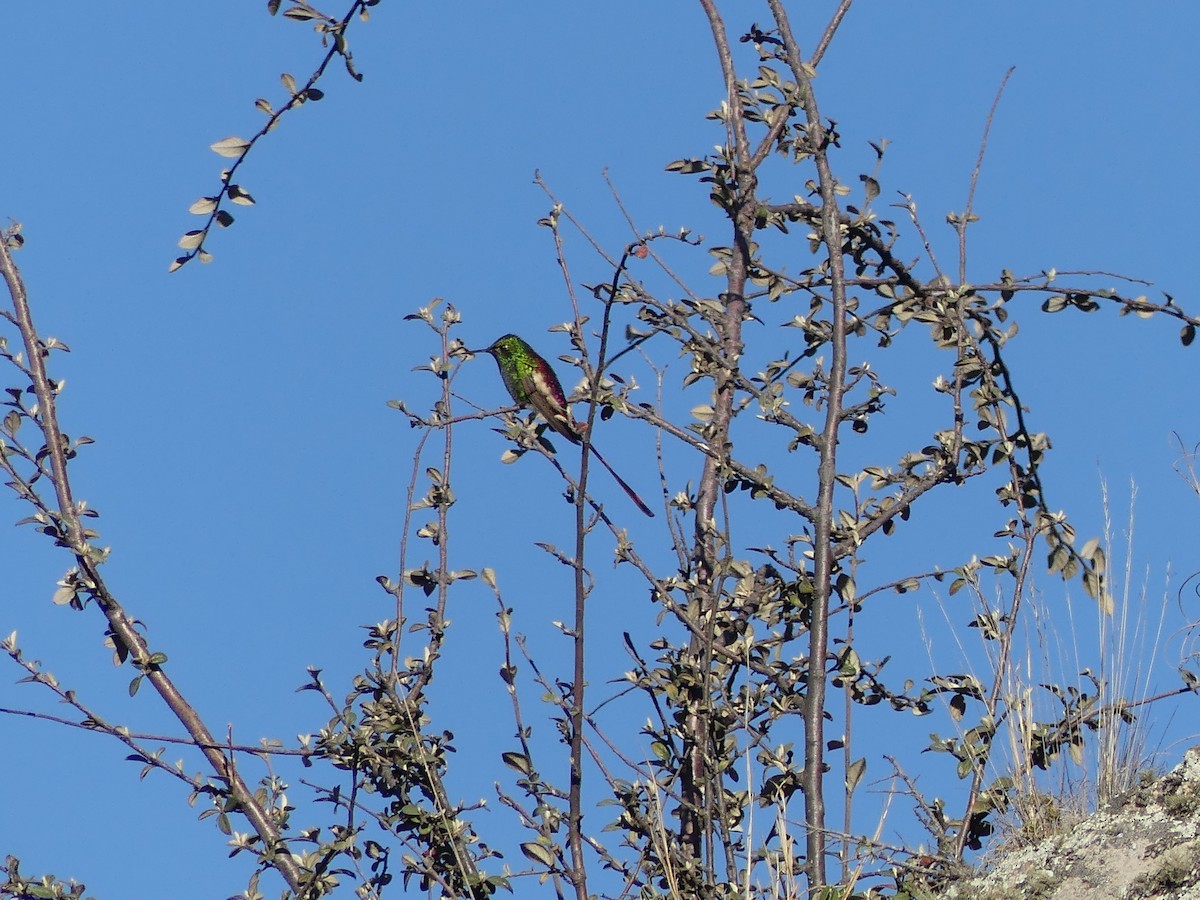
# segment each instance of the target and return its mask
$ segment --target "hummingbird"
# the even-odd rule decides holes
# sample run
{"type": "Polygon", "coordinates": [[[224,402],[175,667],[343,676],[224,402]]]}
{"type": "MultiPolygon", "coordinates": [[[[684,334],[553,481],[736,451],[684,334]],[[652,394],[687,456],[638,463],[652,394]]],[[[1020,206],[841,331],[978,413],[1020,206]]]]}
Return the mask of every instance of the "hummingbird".
{"type": "Polygon", "coordinates": [[[519,336],[510,333],[499,337],[489,347],[469,352],[490,354],[496,361],[505,386],[512,398],[519,406],[531,408],[543,417],[551,429],[576,445],[586,443],[595,457],[613,477],[642,513],[653,518],[654,513],[637,494],[616,472],[586,437],[586,425],[575,421],[571,414],[560,381],[547,361],[519,336]]]}

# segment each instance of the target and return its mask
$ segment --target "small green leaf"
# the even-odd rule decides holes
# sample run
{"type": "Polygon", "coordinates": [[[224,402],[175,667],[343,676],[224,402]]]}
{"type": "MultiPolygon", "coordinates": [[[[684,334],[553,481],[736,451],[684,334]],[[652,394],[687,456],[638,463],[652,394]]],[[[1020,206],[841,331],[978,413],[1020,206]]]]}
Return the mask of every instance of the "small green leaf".
{"type": "Polygon", "coordinates": [[[1071,558],[1068,548],[1060,544],[1049,554],[1047,564],[1049,573],[1053,574],[1063,569],[1071,558]]]}
{"type": "Polygon", "coordinates": [[[541,844],[534,842],[526,842],[521,844],[521,850],[526,857],[535,863],[541,864],[547,868],[554,868],[555,862],[554,856],[551,850],[541,844]]]}
{"type": "Polygon", "coordinates": [[[255,201],[248,191],[244,190],[240,185],[232,184],[227,187],[227,194],[231,202],[236,204],[245,206],[254,205],[255,201]]]}
{"type": "Polygon", "coordinates": [[[320,18],[320,15],[314,10],[308,8],[296,7],[288,10],[284,12],[284,17],[298,21],[302,21],[320,18]]]}
{"type": "Polygon", "coordinates": [[[502,753],[502,759],[507,766],[524,775],[528,776],[532,771],[532,767],[528,756],[522,753],[512,752],[511,751],[502,753]]]}
{"type": "Polygon", "coordinates": [[[216,153],[224,157],[235,158],[241,156],[250,145],[251,143],[237,136],[232,136],[214,143],[209,147],[216,153]]]}
{"type": "Polygon", "coordinates": [[[191,205],[188,210],[189,213],[197,215],[205,215],[209,214],[216,208],[217,198],[213,197],[202,197],[191,205]]]}
{"type": "Polygon", "coordinates": [[[674,172],[678,172],[682,174],[695,174],[701,172],[709,171],[712,167],[709,163],[696,159],[675,160],[666,166],[666,171],[674,172]]]}
{"type": "Polygon", "coordinates": [[[880,188],[877,180],[872,177],[865,175],[858,176],[864,185],[866,200],[868,204],[880,194],[880,188]]]}
{"type": "Polygon", "coordinates": [[[842,654],[838,664],[838,670],[839,674],[849,677],[857,676],[861,670],[861,660],[856,652],[853,648],[847,647],[842,654]]]}
{"type": "Polygon", "coordinates": [[[849,766],[846,773],[845,781],[847,793],[852,794],[861,780],[866,771],[867,763],[865,758],[861,758],[852,762],[849,766]]]}
{"type": "Polygon", "coordinates": [[[961,694],[956,694],[951,697],[949,704],[951,714],[954,721],[961,721],[966,712],[966,698],[961,694]]]}

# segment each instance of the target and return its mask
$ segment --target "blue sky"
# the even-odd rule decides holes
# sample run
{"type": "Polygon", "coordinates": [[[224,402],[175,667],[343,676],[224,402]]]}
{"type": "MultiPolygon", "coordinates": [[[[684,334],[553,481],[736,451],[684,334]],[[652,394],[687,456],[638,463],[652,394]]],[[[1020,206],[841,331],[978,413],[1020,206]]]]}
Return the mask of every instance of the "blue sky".
{"type": "MultiPolygon", "coordinates": [[[[363,83],[334,68],[321,85],[327,96],[287,117],[239,173],[258,202],[209,243],[216,262],[167,275],[192,200],[214,191],[223,162],[208,145],[261,127],[255,97],[281,102],[280,72],[306,77],[322,51],[306,26],[267,17],[263,5],[220,1],[203,6],[138,3],[49,17],[32,4],[7,10],[6,165],[0,175],[0,216],[23,222],[27,244],[18,256],[41,329],[74,349],[57,360],[65,430],[97,439],[74,464],[76,493],[102,512],[97,527],[114,552],[105,574],[215,731],[243,741],[315,731],[326,717],[311,694],[294,694],[308,664],[323,667],[335,693],[362,664],[360,627],[391,613],[374,576],[395,573],[414,434],[386,401],[429,406],[432,382],[412,373],[436,348],[404,315],[440,295],[463,311],[462,338],[477,346],[513,329],[553,356],[567,345],[544,330],[571,315],[547,231],[535,225],[549,207],[534,170],[609,248],[630,240],[602,176],[608,174],[642,228],[687,226],[721,244],[725,232],[701,185],[663,171],[670,160],[704,153],[723,136],[702,116],[720,101],[721,84],[698,4],[614,2],[601,6],[381,3],[349,36],[363,83]]],[[[911,193],[946,265],[955,257],[945,212],[962,208],[986,112],[1006,69],[1016,66],[995,121],[978,191],[969,272],[976,281],[1013,271],[1099,269],[1144,277],[1196,310],[1186,218],[1200,199],[1193,177],[1200,90],[1192,62],[1200,12],[1185,4],[1148,8],[1111,2],[969,4],[864,2],[853,8],[819,72],[821,111],[839,122],[843,144],[834,161],[848,181],[874,164],[868,140],[891,141],[881,175],[885,197],[911,193]]],[[[1191,383],[1198,363],[1167,322],[1035,313],[1031,306],[1012,350],[1035,427],[1051,432],[1056,449],[1046,471],[1050,504],[1067,508],[1083,536],[1101,531],[1099,479],[1110,482],[1120,530],[1131,478],[1138,486],[1135,564],[1156,603],[1166,594],[1174,644],[1145,662],[1168,686],[1180,639],[1174,587],[1196,567],[1197,500],[1174,473],[1173,431],[1196,444],[1191,383]]],[[[162,877],[180,898],[226,896],[243,887],[244,866],[224,863],[224,838],[184,804],[180,788],[155,775],[142,782],[116,743],[46,723],[0,717],[0,769],[6,776],[0,850],[21,856],[26,868],[80,879],[96,897],[155,897],[162,877]]],[[[567,650],[548,623],[569,615],[569,574],[533,547],[534,541],[567,542],[572,516],[538,459],[501,467],[504,443],[484,425],[464,433],[454,524],[461,567],[493,566],[532,646],[557,662],[567,650]]],[[[128,698],[129,671],[110,667],[97,611],[76,614],[48,602],[68,562],[28,529],[1,531],[7,579],[0,634],[19,629],[21,646],[108,718],[151,733],[178,732],[148,692],[128,698]]],[[[438,687],[448,699],[498,687],[494,603],[483,586],[468,586],[451,610],[456,631],[438,687]]],[[[625,572],[604,569],[600,544],[593,552],[605,577],[594,636],[654,620],[642,587],[625,572]]],[[[648,500],[656,492],[650,435],[633,429],[598,443],[648,500]]],[[[482,709],[454,724],[464,760],[489,760],[512,726],[482,709]]],[[[61,711],[10,664],[0,667],[0,707],[61,711]]],[[[456,389],[485,407],[505,400],[490,360],[464,369],[456,389]]],[[[607,500],[646,545],[663,544],[663,521],[642,522],[614,488],[607,500]]],[[[798,5],[793,15],[806,47],[831,5],[798,5]]],[[[1167,764],[1194,740],[1183,714],[1164,733],[1167,764]]],[[[578,242],[569,249],[577,283],[607,275],[578,242]]],[[[961,561],[955,528],[928,551],[930,565],[961,561]]],[[[717,290],[699,253],[680,262],[698,290],[717,290]]],[[[462,779],[463,797],[492,796],[491,782],[462,779]]],[[[951,519],[965,508],[954,496],[932,507],[951,519]]],[[[27,514],[10,497],[0,508],[14,522],[27,514]]],[[[1056,579],[1042,579],[1048,603],[1064,594],[1056,579]]],[[[673,491],[699,474],[671,473],[673,491]]],[[[618,659],[592,683],[621,674],[618,659]]],[[[780,181],[777,200],[801,189],[780,181]]]]}

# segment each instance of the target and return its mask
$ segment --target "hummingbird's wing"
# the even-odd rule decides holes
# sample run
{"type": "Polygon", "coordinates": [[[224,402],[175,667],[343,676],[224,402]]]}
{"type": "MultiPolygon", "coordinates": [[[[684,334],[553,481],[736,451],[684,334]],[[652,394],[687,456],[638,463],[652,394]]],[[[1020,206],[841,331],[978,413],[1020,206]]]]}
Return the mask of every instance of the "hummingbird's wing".
{"type": "Polygon", "coordinates": [[[553,430],[575,444],[579,444],[582,439],[582,433],[578,424],[573,420],[560,383],[548,366],[542,365],[531,368],[527,376],[528,381],[526,395],[528,404],[542,416],[553,430]]]}

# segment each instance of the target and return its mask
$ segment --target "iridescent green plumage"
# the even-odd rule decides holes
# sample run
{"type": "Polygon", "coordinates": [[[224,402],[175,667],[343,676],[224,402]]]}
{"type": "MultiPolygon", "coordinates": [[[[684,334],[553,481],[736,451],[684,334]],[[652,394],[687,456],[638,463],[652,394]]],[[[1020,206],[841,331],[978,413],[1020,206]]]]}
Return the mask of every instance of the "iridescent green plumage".
{"type": "Polygon", "coordinates": [[[581,443],[582,429],[572,418],[559,380],[547,361],[532,349],[528,343],[516,335],[507,333],[482,352],[490,353],[496,360],[506,388],[516,403],[533,409],[543,416],[552,429],[574,443],[581,443]]]}
{"type": "MultiPolygon", "coordinates": [[[[577,445],[585,442],[585,426],[573,419],[560,382],[548,362],[521,338],[513,334],[505,334],[486,348],[473,352],[490,354],[495,359],[508,392],[518,405],[533,409],[542,416],[553,430],[577,445]]],[[[653,517],[654,513],[614,470],[592,444],[587,442],[591,451],[644,514],[653,517]]]]}

